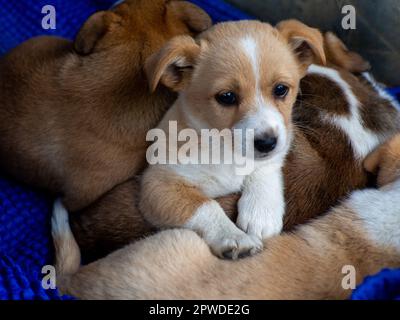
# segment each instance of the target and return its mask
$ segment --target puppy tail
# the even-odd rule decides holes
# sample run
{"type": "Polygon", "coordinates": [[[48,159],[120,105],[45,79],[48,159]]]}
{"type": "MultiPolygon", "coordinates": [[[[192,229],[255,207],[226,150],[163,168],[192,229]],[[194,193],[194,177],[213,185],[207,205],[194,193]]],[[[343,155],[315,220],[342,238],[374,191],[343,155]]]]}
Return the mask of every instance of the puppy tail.
{"type": "Polygon", "coordinates": [[[60,200],[58,200],[54,203],[52,221],[52,235],[55,248],[56,266],[57,278],[64,278],[69,275],[73,275],[79,270],[81,262],[81,256],[79,247],[71,231],[69,223],[68,212],[62,204],[60,200]]]}

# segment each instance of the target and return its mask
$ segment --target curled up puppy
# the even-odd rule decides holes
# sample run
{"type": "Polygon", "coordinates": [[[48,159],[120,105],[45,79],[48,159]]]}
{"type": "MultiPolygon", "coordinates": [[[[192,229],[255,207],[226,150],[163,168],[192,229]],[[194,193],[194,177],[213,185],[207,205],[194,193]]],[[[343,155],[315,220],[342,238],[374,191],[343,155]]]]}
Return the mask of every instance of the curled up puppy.
{"type": "Polygon", "coordinates": [[[63,203],[70,212],[81,211],[118,185],[132,178],[146,167],[145,155],[148,145],[145,138],[148,131],[156,126],[176,98],[170,91],[160,87],[152,96],[148,92],[148,86],[143,68],[146,59],[173,37],[179,35],[194,36],[211,26],[211,19],[203,10],[187,1],[147,0],[126,0],[111,9],[94,13],[82,26],[74,41],[50,36],[33,38],[25,42],[0,59],[0,170],[18,181],[47,191],[62,199],[63,203]]]}
{"type": "MultiPolygon", "coordinates": [[[[268,24],[255,21],[220,23],[202,34],[197,40],[186,36],[177,37],[169,42],[162,50],[148,59],[146,70],[152,91],[156,89],[160,83],[178,92],[179,97],[157,128],[166,135],[157,142],[168,146],[168,162],[157,163],[158,152],[148,152],[148,160],[151,165],[145,172],[142,181],[140,207],[146,219],[159,228],[174,227],[185,227],[196,231],[202,236],[215,254],[221,257],[236,259],[242,256],[252,255],[262,249],[262,240],[281,233],[285,209],[282,168],[292,140],[292,129],[291,116],[301,80],[310,64],[314,62],[325,63],[323,38],[319,31],[296,21],[287,21],[274,28],[268,24]],[[239,141],[244,150],[255,150],[246,155],[253,164],[246,174],[241,174],[237,162],[225,159],[218,163],[202,162],[204,154],[215,153],[227,155],[226,144],[209,145],[209,137],[204,141],[204,130],[218,132],[225,142],[231,137],[228,148],[239,141]],[[238,205],[239,213],[236,226],[226,215],[222,208],[214,198],[228,195],[240,191],[242,195],[238,205]],[[172,145],[180,149],[191,147],[198,148],[198,153],[186,163],[179,160],[171,161],[172,145]],[[179,138],[172,142],[171,130],[176,127],[179,138]],[[238,132],[244,140],[238,140],[234,132],[238,132]],[[247,134],[248,130],[254,134],[250,139],[247,134]],[[195,162],[197,156],[201,156],[201,162],[195,162]]],[[[233,147],[231,154],[236,154],[237,150],[233,147]]]]}

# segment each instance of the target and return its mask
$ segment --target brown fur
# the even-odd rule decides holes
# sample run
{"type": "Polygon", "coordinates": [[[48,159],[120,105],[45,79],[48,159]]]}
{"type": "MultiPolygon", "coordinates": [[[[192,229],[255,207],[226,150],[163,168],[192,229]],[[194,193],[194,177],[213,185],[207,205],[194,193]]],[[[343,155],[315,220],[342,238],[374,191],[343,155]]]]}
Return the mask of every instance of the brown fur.
{"type": "MultiPolygon", "coordinates": [[[[394,268],[400,266],[400,247],[377,243],[371,239],[368,228],[383,228],[368,220],[370,216],[354,210],[350,199],[308,225],[302,226],[293,233],[278,236],[266,242],[266,249],[260,254],[254,257],[234,262],[221,260],[212,255],[207,245],[194,232],[181,230],[166,231],[126,247],[98,261],[83,267],[73,274],[67,274],[61,265],[57,286],[62,292],[70,294],[82,299],[347,299],[352,292],[342,286],[344,275],[341,269],[347,265],[354,266],[356,273],[356,282],[359,283],[368,275],[374,274],[384,267],[394,268]]],[[[371,162],[373,168],[380,166],[379,175],[390,176],[390,181],[400,180],[400,139],[397,137],[378,150],[379,158],[372,154],[370,159],[379,159],[380,161],[367,160],[366,167],[371,162]]],[[[60,243],[74,242],[73,237],[65,230],[56,235],[57,260],[62,261],[63,257],[77,256],[78,252],[60,247],[60,243]]],[[[396,228],[390,228],[394,233],[391,239],[398,244],[400,235],[396,228]]],[[[378,192],[386,192],[386,185],[379,185],[384,188],[378,192]]],[[[381,212],[393,216],[396,212],[381,212]]]]}
{"type": "Polygon", "coordinates": [[[80,210],[91,204],[106,192],[131,178],[145,167],[145,154],[147,146],[145,139],[147,132],[156,125],[176,97],[162,86],[152,96],[148,92],[148,87],[143,69],[146,58],[155,52],[168,40],[177,35],[193,35],[205,30],[212,24],[204,11],[185,1],[147,0],[128,0],[111,10],[95,13],[84,25],[73,43],[63,39],[51,37],[42,37],[29,40],[12,51],[0,61],[0,165],[4,171],[19,180],[37,187],[44,188],[62,197],[64,204],[72,211],[80,210]]]}
{"type": "MultiPolygon", "coordinates": [[[[295,226],[326,212],[354,190],[365,188],[370,182],[369,176],[363,169],[362,162],[355,159],[347,138],[337,128],[318,120],[318,115],[325,110],[337,114],[348,114],[348,106],[343,96],[330,80],[314,75],[305,77],[301,84],[301,92],[298,103],[294,107],[294,125],[295,135],[293,145],[285,166],[285,176],[287,211],[285,218],[285,229],[290,230],[295,226]]],[[[127,244],[153,232],[148,227],[145,234],[142,227],[136,232],[113,229],[111,221],[118,221],[122,225],[135,225],[140,212],[137,207],[123,206],[115,203],[113,197],[106,195],[99,202],[97,211],[91,210],[72,217],[71,224],[84,255],[101,256],[105,251],[97,253],[96,242],[108,243],[110,252],[121,247],[121,241],[114,242],[115,234],[127,244]],[[82,230],[81,224],[94,218],[99,222],[90,229],[82,230]],[[97,232],[97,228],[101,230],[107,230],[107,233],[97,232]],[[121,210],[112,210],[115,205],[121,210]]],[[[366,66],[367,62],[357,62],[357,66],[351,65],[355,53],[344,51],[341,46],[332,46],[329,42],[333,39],[325,37],[325,49],[329,65],[336,68],[348,82],[363,105],[361,111],[365,126],[376,132],[389,137],[399,130],[399,114],[387,101],[382,99],[363,78],[353,75],[350,71],[356,68],[360,72],[362,65],[366,66]],[[334,54],[339,55],[342,62],[346,62],[347,69],[341,68],[335,61],[328,58],[334,54]]],[[[235,222],[237,213],[236,206],[239,195],[217,199],[225,211],[235,222]]],[[[139,195],[135,190],[129,192],[122,186],[120,191],[117,187],[114,192],[137,199],[139,195]]]]}

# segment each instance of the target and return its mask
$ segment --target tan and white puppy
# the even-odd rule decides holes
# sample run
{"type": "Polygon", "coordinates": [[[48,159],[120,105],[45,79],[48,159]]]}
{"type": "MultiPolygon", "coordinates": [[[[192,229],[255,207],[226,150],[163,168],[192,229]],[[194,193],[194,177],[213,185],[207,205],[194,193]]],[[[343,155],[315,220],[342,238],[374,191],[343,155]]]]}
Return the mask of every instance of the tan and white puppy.
{"type": "MultiPolygon", "coordinates": [[[[178,133],[190,127],[198,137],[193,140],[194,147],[200,147],[199,153],[208,155],[212,147],[203,141],[203,129],[216,130],[223,135],[238,129],[244,137],[246,131],[251,130],[255,135],[250,141],[246,138],[244,144],[255,149],[252,169],[245,175],[238,174],[238,163],[183,163],[179,160],[174,163],[160,164],[153,161],[155,157],[150,154],[148,159],[151,165],[143,175],[140,207],[146,219],[158,228],[173,227],[184,227],[197,231],[211,247],[216,255],[235,259],[243,255],[254,254],[262,248],[262,240],[280,233],[283,226],[284,204],[282,167],[292,139],[291,112],[297,96],[301,78],[305,76],[306,69],[313,61],[324,62],[323,38],[320,32],[299,22],[292,21],[283,23],[276,28],[258,21],[243,21],[219,24],[202,34],[197,41],[187,36],[178,37],[169,42],[163,49],[148,60],[147,71],[151,87],[154,91],[160,83],[179,92],[179,96],[158,127],[166,136],[164,142],[171,152],[171,145],[176,144],[179,148],[187,142],[170,141],[171,124],[176,123],[178,133]],[[242,191],[242,195],[239,201],[237,225],[230,220],[215,198],[242,191]]],[[[225,144],[216,146],[224,152],[225,144]]]]}
{"type": "Polygon", "coordinates": [[[55,207],[53,221],[53,235],[56,248],[57,268],[58,273],[57,286],[62,293],[70,294],[81,299],[345,299],[352,293],[343,286],[343,267],[348,266],[354,267],[357,284],[361,282],[365,276],[373,274],[385,267],[400,267],[400,137],[399,135],[369,156],[365,162],[366,169],[378,173],[379,190],[373,189],[354,192],[345,202],[311,223],[303,226],[293,233],[278,236],[265,242],[269,248],[256,256],[234,262],[219,259],[212,255],[209,248],[197,234],[188,230],[174,230],[166,231],[126,247],[90,265],[80,267],[80,252],[68,224],[68,214],[59,203],[55,207]]]}
{"type": "MultiPolygon", "coordinates": [[[[310,72],[301,82],[299,96],[293,110],[293,143],[284,165],[286,212],[284,218],[284,230],[288,231],[328,211],[355,190],[364,189],[369,185],[369,176],[363,169],[363,162],[370,152],[400,130],[400,117],[398,104],[382,90],[382,86],[366,79],[373,79],[371,75],[364,73],[370,69],[369,63],[356,53],[349,50],[339,38],[329,32],[324,35],[324,46],[327,59],[327,67],[314,65],[310,68],[310,72]]],[[[71,226],[86,261],[90,257],[93,261],[155,232],[154,227],[145,221],[139,209],[139,181],[141,177],[137,178],[117,187],[83,213],[71,215],[71,226]]],[[[229,217],[236,222],[239,194],[217,199],[229,217]]]]}

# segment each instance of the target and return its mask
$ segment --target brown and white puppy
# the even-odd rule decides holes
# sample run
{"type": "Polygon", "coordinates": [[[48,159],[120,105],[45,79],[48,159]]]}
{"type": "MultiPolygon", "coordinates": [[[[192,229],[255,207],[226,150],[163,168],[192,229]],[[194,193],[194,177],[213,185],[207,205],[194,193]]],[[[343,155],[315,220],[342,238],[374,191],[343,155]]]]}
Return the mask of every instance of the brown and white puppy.
{"type": "Polygon", "coordinates": [[[54,37],[40,37],[29,40],[7,54],[0,62],[0,164],[2,170],[21,181],[37,187],[44,188],[62,197],[64,204],[72,211],[84,208],[115,186],[131,178],[145,167],[146,137],[147,131],[156,126],[176,97],[169,91],[162,87],[150,96],[143,66],[147,58],[173,37],[179,35],[195,35],[211,26],[211,20],[203,10],[186,1],[146,0],[127,0],[111,10],[94,13],[83,26],[73,42],[54,37]]]}
{"type": "Polygon", "coordinates": [[[324,63],[323,38],[319,31],[298,22],[284,23],[275,28],[268,24],[254,21],[220,23],[205,32],[195,41],[192,37],[183,36],[173,39],[147,62],[150,87],[154,90],[161,83],[179,93],[178,99],[170,109],[157,128],[162,134],[157,141],[157,152],[148,152],[149,168],[143,173],[140,208],[145,218],[158,228],[185,227],[196,231],[204,238],[216,255],[235,259],[239,256],[257,253],[262,247],[262,240],[278,234],[282,231],[285,208],[282,168],[292,140],[291,114],[298,92],[300,82],[310,64],[315,61],[324,63]],[[230,195],[237,192],[242,192],[238,205],[238,217],[236,225],[228,218],[223,209],[214,198],[230,195]],[[239,134],[246,149],[247,163],[246,167],[233,158],[235,151],[227,152],[237,140],[233,133],[239,134]],[[186,159],[171,157],[176,150],[183,148],[197,151],[186,159]],[[158,164],[161,152],[158,148],[161,142],[167,149],[169,160],[158,164]],[[189,141],[180,138],[181,134],[190,137],[189,141]],[[209,130],[206,139],[204,130],[209,130]],[[229,137],[233,140],[226,143],[229,137]]]}
{"type": "MultiPolygon", "coordinates": [[[[369,183],[368,174],[363,170],[362,163],[368,153],[398,131],[400,126],[398,104],[385,94],[381,87],[373,82],[371,76],[366,72],[370,67],[366,61],[356,53],[349,51],[335,35],[328,33],[324,35],[324,46],[328,64],[327,68],[312,67],[308,75],[302,80],[299,97],[293,111],[293,143],[284,167],[286,210],[284,229],[289,231],[295,226],[326,212],[354,190],[366,188],[369,183]]],[[[84,256],[90,259],[95,259],[154,232],[154,228],[146,222],[138,208],[139,188],[140,176],[115,188],[84,212],[72,216],[71,225],[84,256]]],[[[236,222],[237,210],[237,201],[240,195],[217,199],[226,212],[236,222]]]]}
{"type": "Polygon", "coordinates": [[[375,148],[400,130],[400,116],[398,103],[392,98],[376,83],[367,81],[366,78],[373,80],[372,74],[368,73],[369,64],[357,54],[349,51],[333,33],[326,33],[325,38],[325,50],[328,60],[328,67],[314,65],[310,67],[301,85],[301,93],[294,111],[294,126],[296,130],[293,144],[285,168],[286,196],[288,208],[285,224],[287,230],[295,225],[303,223],[319,214],[324,213],[355,189],[362,189],[369,185],[368,176],[362,166],[363,160],[375,148]]]}
{"type": "Polygon", "coordinates": [[[360,283],[365,276],[373,274],[385,267],[400,267],[400,135],[370,155],[364,163],[367,169],[378,173],[379,188],[354,192],[345,202],[333,209],[326,215],[298,228],[295,232],[275,237],[266,242],[267,249],[257,256],[233,262],[216,258],[202,239],[194,232],[187,230],[176,230],[166,231],[126,247],[94,263],[80,268],[80,252],[69,227],[67,213],[59,203],[55,207],[53,221],[53,233],[56,249],[58,277],[57,286],[61,292],[83,299],[345,299],[352,293],[343,286],[343,267],[354,266],[356,282],[360,283]]]}

